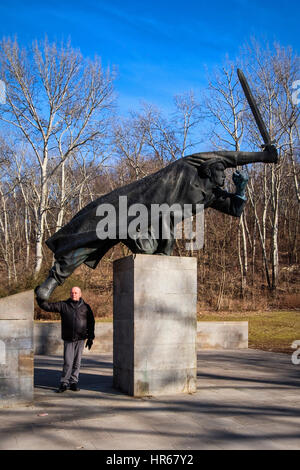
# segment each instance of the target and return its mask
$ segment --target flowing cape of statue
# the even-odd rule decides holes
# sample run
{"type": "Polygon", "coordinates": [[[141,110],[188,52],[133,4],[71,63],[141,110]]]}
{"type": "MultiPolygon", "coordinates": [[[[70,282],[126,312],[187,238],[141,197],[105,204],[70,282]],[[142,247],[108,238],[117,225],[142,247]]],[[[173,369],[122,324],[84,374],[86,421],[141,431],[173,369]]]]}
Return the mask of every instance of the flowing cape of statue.
{"type": "Polygon", "coordinates": [[[105,204],[111,204],[116,210],[116,230],[119,234],[119,220],[120,196],[126,196],[128,208],[134,204],[143,204],[150,212],[152,204],[167,204],[171,206],[179,203],[183,209],[184,204],[204,204],[204,207],[212,207],[217,204],[216,208],[228,213],[228,200],[225,205],[225,200],[230,194],[218,188],[210,193],[206,194],[203,187],[203,179],[198,171],[204,166],[219,162],[223,163],[226,168],[235,168],[237,164],[237,156],[230,152],[226,155],[216,152],[195,154],[177,160],[157,172],[102,196],[90,203],[81,210],[64,226],[46,241],[47,246],[54,252],[56,260],[65,254],[81,248],[97,248],[84,263],[94,269],[107,251],[122,239],[108,239],[102,240],[97,237],[96,228],[101,218],[96,213],[99,206],[105,204]]]}

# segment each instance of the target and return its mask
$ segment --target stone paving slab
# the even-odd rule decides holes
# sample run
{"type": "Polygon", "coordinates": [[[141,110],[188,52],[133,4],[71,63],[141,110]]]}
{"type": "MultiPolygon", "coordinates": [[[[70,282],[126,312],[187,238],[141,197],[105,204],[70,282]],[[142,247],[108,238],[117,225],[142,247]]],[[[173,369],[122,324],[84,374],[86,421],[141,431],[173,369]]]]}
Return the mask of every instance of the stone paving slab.
{"type": "Polygon", "coordinates": [[[112,388],[112,356],[108,354],[83,356],[80,380],[81,392],[68,391],[62,394],[55,393],[59,381],[62,365],[62,356],[35,356],[35,401],[31,406],[0,409],[0,450],[9,449],[88,450],[103,449],[112,450],[166,449],[170,450],[207,449],[300,449],[300,365],[292,365],[291,355],[249,350],[204,351],[198,352],[197,393],[154,397],[132,398],[112,388]],[[37,416],[46,412],[47,416],[37,416]]]}

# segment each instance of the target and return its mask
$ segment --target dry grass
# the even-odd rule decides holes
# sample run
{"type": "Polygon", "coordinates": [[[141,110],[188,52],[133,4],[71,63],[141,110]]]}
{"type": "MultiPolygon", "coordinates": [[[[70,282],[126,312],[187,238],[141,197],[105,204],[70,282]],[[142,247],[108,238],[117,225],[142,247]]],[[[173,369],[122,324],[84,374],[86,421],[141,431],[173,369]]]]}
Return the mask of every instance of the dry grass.
{"type": "Polygon", "coordinates": [[[296,340],[300,340],[300,311],[270,311],[240,312],[203,312],[198,314],[198,321],[248,321],[249,333],[249,347],[251,348],[269,351],[290,353],[294,352],[290,345],[296,340]]]}

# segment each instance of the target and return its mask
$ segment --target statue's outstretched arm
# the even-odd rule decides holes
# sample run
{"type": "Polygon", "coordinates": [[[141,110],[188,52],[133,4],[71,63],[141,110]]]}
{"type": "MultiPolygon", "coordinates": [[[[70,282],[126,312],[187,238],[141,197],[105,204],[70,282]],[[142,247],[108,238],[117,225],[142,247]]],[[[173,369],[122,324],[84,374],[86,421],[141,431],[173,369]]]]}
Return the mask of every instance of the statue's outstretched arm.
{"type": "Polygon", "coordinates": [[[273,145],[265,145],[263,151],[255,152],[228,151],[220,151],[215,153],[222,157],[235,157],[236,159],[237,166],[252,163],[259,163],[257,162],[266,163],[278,163],[278,153],[276,147],[273,145]]]}
{"type": "Polygon", "coordinates": [[[263,151],[255,152],[228,151],[224,150],[224,151],[205,152],[197,153],[190,155],[185,158],[188,162],[197,167],[201,167],[202,164],[206,162],[218,159],[218,158],[222,160],[226,168],[234,168],[238,166],[254,163],[262,162],[263,163],[278,163],[278,155],[276,147],[273,145],[265,145],[263,151]]]}

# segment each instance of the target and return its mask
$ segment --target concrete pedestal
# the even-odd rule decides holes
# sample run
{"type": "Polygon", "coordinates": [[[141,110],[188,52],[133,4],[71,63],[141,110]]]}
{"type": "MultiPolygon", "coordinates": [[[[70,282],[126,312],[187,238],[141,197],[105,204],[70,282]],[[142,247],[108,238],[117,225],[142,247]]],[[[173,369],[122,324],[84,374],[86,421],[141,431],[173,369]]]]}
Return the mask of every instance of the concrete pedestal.
{"type": "Polygon", "coordinates": [[[132,396],[141,396],[180,393],[190,393],[196,391],[196,375],[197,371],[196,352],[197,325],[196,318],[197,280],[197,266],[195,258],[170,257],[155,255],[133,255],[114,262],[114,300],[113,343],[114,387],[132,396]]]}
{"type": "Polygon", "coordinates": [[[33,398],[33,379],[34,363],[33,330],[34,300],[33,291],[29,291],[6,297],[0,299],[0,408],[32,403],[33,398]]]}

